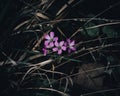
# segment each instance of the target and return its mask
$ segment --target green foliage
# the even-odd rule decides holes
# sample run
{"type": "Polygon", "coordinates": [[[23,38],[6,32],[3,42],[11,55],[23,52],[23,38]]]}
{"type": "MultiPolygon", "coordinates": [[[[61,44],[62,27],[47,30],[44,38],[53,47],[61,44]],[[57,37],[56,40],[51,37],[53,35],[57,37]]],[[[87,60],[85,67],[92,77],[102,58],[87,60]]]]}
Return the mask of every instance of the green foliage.
{"type": "Polygon", "coordinates": [[[95,24],[91,22],[87,24],[83,30],[85,31],[81,32],[85,35],[87,35],[91,37],[94,37],[99,36],[99,28],[88,29],[91,27],[95,26],[97,24],[95,24]]]}
{"type": "Polygon", "coordinates": [[[103,29],[103,33],[107,35],[107,37],[116,38],[118,37],[118,32],[115,31],[115,30],[108,26],[104,26],[103,29]]]}

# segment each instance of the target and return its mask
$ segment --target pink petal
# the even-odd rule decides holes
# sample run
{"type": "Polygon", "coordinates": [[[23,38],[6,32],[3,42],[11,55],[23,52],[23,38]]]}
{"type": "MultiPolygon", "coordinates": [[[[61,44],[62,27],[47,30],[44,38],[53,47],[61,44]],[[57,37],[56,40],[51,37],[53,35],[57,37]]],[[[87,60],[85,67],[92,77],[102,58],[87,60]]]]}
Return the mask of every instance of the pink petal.
{"type": "Polygon", "coordinates": [[[62,50],[60,48],[58,51],[59,56],[62,52],[62,50]]]}
{"type": "Polygon", "coordinates": [[[56,37],[52,40],[57,41],[58,39],[58,37],[56,37]]]}
{"type": "Polygon", "coordinates": [[[52,42],[51,41],[49,46],[52,47],[54,46],[54,43],[52,42]]]}
{"type": "Polygon", "coordinates": [[[66,48],[68,46],[66,42],[65,41],[64,45],[66,48]]]}
{"type": "Polygon", "coordinates": [[[66,49],[66,47],[65,46],[60,47],[63,48],[61,49],[65,51],[66,49]]]}
{"type": "Polygon", "coordinates": [[[50,43],[49,45],[50,41],[46,41],[44,42],[45,48],[50,48],[50,43]]]}
{"type": "Polygon", "coordinates": [[[75,41],[74,40],[70,43],[70,47],[71,46],[75,45],[75,41]]]}
{"type": "Polygon", "coordinates": [[[69,48],[74,51],[77,49],[74,47],[69,48]]]}
{"type": "Polygon", "coordinates": [[[46,37],[44,38],[49,40],[50,38],[51,37],[47,34],[44,36],[46,37]]]}
{"type": "Polygon", "coordinates": [[[51,48],[50,45],[46,45],[48,46],[44,46],[47,48],[51,48]]]}
{"type": "Polygon", "coordinates": [[[65,41],[61,41],[59,45],[62,46],[63,46],[64,42],[65,41]]]}
{"type": "Polygon", "coordinates": [[[52,49],[54,52],[58,51],[58,48],[54,48],[52,49]]]}
{"type": "Polygon", "coordinates": [[[45,48],[44,48],[41,50],[45,51],[45,48]]]}
{"type": "Polygon", "coordinates": [[[70,39],[67,39],[67,42],[70,43],[70,39]]]}
{"type": "Polygon", "coordinates": [[[54,32],[50,32],[50,38],[54,38],[54,32]]]}
{"type": "Polygon", "coordinates": [[[42,50],[43,50],[44,56],[48,55],[47,54],[47,51],[44,47],[42,50]]]}
{"type": "Polygon", "coordinates": [[[44,44],[46,46],[48,46],[49,42],[50,41],[45,41],[44,44]]]}
{"type": "Polygon", "coordinates": [[[44,56],[48,55],[46,54],[48,53],[44,52],[44,56]]]}
{"type": "Polygon", "coordinates": [[[55,46],[58,47],[59,45],[57,41],[55,41],[55,46]]]}

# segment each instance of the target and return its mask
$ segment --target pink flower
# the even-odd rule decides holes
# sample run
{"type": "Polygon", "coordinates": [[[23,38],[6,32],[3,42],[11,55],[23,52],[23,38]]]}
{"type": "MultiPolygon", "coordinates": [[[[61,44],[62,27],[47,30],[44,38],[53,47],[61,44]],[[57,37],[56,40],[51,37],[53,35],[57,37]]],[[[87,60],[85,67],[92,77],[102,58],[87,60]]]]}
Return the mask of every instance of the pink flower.
{"type": "Polygon", "coordinates": [[[69,53],[71,53],[71,51],[75,51],[76,50],[75,45],[75,40],[71,41],[70,39],[67,39],[68,52],[69,53]]]}
{"type": "Polygon", "coordinates": [[[48,55],[47,54],[47,52],[46,48],[41,49],[43,50],[44,56],[48,55]]]}
{"type": "Polygon", "coordinates": [[[46,34],[45,37],[45,39],[47,39],[44,43],[45,47],[48,48],[52,48],[54,45],[54,41],[57,41],[58,39],[58,37],[54,37],[54,32],[50,32],[50,35],[46,34]]]}
{"type": "Polygon", "coordinates": [[[56,52],[57,50],[59,55],[62,54],[62,50],[65,51],[66,50],[66,46],[64,46],[64,41],[59,42],[59,44],[56,40],[55,45],[57,47],[53,48],[53,51],[56,52]]]}

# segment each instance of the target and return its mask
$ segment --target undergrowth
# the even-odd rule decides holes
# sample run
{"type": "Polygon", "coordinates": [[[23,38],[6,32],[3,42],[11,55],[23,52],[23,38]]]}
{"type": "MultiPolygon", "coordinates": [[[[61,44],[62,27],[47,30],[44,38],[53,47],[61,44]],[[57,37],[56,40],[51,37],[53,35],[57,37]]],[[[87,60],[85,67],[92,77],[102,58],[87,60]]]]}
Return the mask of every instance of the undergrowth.
{"type": "Polygon", "coordinates": [[[17,0],[19,1],[11,0],[0,0],[0,9],[1,7],[0,22],[1,25],[0,30],[1,30],[0,43],[0,96],[57,96],[55,95],[64,96],[120,96],[120,49],[119,51],[120,45],[120,27],[120,17],[118,13],[114,13],[120,8],[120,4],[119,0],[112,1],[82,0],[17,0]],[[54,35],[58,37],[59,43],[55,39],[51,44],[51,38],[47,38],[50,33],[54,31],[54,35]],[[60,41],[63,43],[64,40],[64,44],[58,46],[60,41]],[[47,39],[47,45],[45,42],[46,37],[47,39]]]}

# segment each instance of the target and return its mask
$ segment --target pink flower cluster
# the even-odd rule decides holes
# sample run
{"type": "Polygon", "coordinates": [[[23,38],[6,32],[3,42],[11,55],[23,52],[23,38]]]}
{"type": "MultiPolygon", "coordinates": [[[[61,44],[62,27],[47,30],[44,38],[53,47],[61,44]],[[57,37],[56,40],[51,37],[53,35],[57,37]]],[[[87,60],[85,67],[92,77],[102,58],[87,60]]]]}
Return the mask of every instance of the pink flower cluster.
{"type": "Polygon", "coordinates": [[[68,49],[68,53],[71,53],[71,51],[75,51],[76,50],[75,45],[75,40],[72,40],[72,41],[69,39],[67,39],[65,43],[65,41],[62,41],[58,42],[58,37],[55,37],[55,36],[54,32],[50,32],[50,34],[46,34],[44,37],[45,41],[44,42],[44,46],[43,51],[44,55],[47,55],[48,51],[48,50],[52,50],[54,52],[58,52],[56,53],[60,55],[60,53],[61,55],[63,51],[67,51],[68,49]]]}

